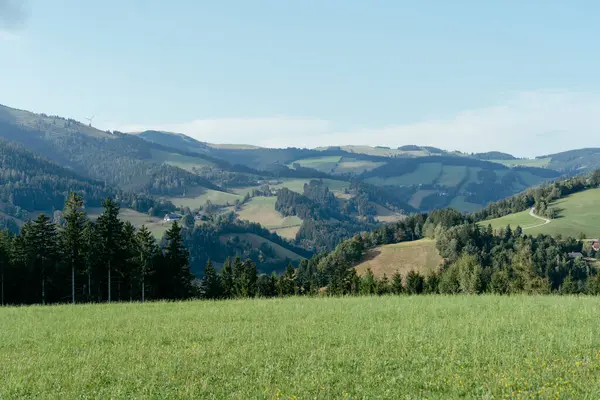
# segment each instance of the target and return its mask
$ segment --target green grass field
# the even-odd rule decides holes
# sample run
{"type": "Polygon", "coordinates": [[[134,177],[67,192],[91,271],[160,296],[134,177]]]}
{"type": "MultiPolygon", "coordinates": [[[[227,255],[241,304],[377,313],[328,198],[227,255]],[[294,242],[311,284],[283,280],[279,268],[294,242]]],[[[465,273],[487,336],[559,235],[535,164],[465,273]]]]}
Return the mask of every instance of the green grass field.
{"type": "Polygon", "coordinates": [[[412,196],[408,203],[413,207],[417,209],[419,208],[424,198],[436,192],[435,190],[420,190],[416,192],[412,195],[412,196]]]}
{"type": "MultiPolygon", "coordinates": [[[[341,149],[348,152],[357,154],[361,154],[384,157],[404,156],[411,157],[418,157],[432,155],[429,151],[424,150],[406,151],[391,148],[375,147],[363,145],[364,146],[356,145],[347,145],[345,146],[340,146],[341,149]]],[[[323,150],[328,148],[326,146],[321,148],[317,148],[316,150],[323,150]]]]}
{"type": "Polygon", "coordinates": [[[425,163],[419,165],[416,170],[402,175],[386,178],[376,177],[368,178],[367,182],[377,185],[395,185],[404,186],[424,184],[430,184],[434,182],[440,174],[442,170],[442,163],[425,163]]]}
{"type": "Polygon", "coordinates": [[[468,172],[466,166],[443,166],[442,174],[438,180],[437,184],[448,187],[454,187],[458,186],[465,177],[468,172]]]}
{"type": "Polygon", "coordinates": [[[200,189],[199,191],[190,193],[184,197],[179,196],[169,197],[165,199],[170,201],[175,205],[181,207],[190,207],[192,210],[205,205],[207,200],[209,200],[216,205],[220,205],[233,204],[236,199],[242,200],[246,192],[243,194],[236,194],[208,189],[200,189]]]}
{"type": "MultiPolygon", "coordinates": [[[[286,178],[288,179],[283,179],[281,184],[271,186],[273,189],[282,188],[284,187],[301,194],[304,192],[304,184],[309,183],[312,179],[298,179],[286,178]]],[[[327,179],[321,180],[327,185],[330,191],[337,195],[342,193],[345,188],[349,187],[349,182],[339,180],[327,179]]]]}
{"type": "Polygon", "coordinates": [[[315,157],[297,160],[287,166],[291,167],[291,166],[296,163],[306,168],[311,168],[320,171],[324,172],[329,173],[336,167],[337,163],[341,160],[342,156],[325,156],[321,157],[315,157]]]}
{"type": "Polygon", "coordinates": [[[369,171],[378,167],[385,164],[381,162],[376,162],[365,160],[358,160],[350,158],[343,158],[338,164],[332,173],[339,174],[350,173],[354,173],[359,174],[365,171],[369,171]]]}
{"type": "Polygon", "coordinates": [[[389,223],[396,222],[404,218],[404,216],[378,204],[373,204],[375,208],[377,213],[376,217],[377,221],[389,223]]]}
{"type": "Polygon", "coordinates": [[[547,166],[551,162],[551,158],[537,158],[535,159],[528,159],[506,160],[489,160],[492,162],[498,163],[503,165],[512,167],[513,166],[519,166],[536,167],[543,168],[547,166]]]}
{"type": "MultiPolygon", "coordinates": [[[[243,205],[242,209],[237,212],[240,219],[244,219],[250,221],[259,223],[265,228],[274,230],[284,228],[296,228],[296,230],[293,234],[293,238],[303,221],[299,218],[295,216],[284,217],[279,212],[275,210],[276,197],[253,197],[250,201],[243,205]]],[[[288,235],[292,235],[291,231],[287,231],[288,235]]]]}
{"type": "MultiPolygon", "coordinates": [[[[600,203],[600,189],[592,189],[583,192],[577,193],[553,203],[551,206],[562,210],[560,214],[559,218],[553,220],[548,224],[529,229],[525,229],[526,233],[536,235],[541,233],[553,235],[560,234],[564,236],[568,236],[577,237],[580,233],[584,233],[588,238],[595,238],[600,237],[600,214],[597,207],[600,203]]],[[[513,214],[500,218],[482,222],[481,224],[487,226],[488,222],[496,229],[503,227],[509,224],[514,228],[518,225],[525,228],[541,224],[543,221],[530,216],[528,211],[524,211],[519,213],[513,214]]]]}
{"type": "Polygon", "coordinates": [[[598,399],[600,395],[600,299],[588,297],[486,296],[417,296],[413,297],[305,298],[227,301],[0,308],[0,398],[111,399],[480,399],[504,398],[538,399],[598,399]]]}
{"type": "Polygon", "coordinates": [[[159,163],[163,163],[177,167],[188,171],[193,172],[193,168],[199,168],[203,166],[207,166],[214,165],[213,163],[207,160],[197,157],[193,157],[182,155],[177,153],[173,153],[162,151],[152,150],[152,161],[159,163]]]}
{"type": "Polygon", "coordinates": [[[479,224],[482,226],[492,225],[492,228],[495,229],[504,228],[509,225],[513,228],[520,226],[525,229],[534,226],[538,225],[545,222],[537,218],[530,216],[529,209],[525,211],[508,215],[501,218],[483,221],[479,224]]]}

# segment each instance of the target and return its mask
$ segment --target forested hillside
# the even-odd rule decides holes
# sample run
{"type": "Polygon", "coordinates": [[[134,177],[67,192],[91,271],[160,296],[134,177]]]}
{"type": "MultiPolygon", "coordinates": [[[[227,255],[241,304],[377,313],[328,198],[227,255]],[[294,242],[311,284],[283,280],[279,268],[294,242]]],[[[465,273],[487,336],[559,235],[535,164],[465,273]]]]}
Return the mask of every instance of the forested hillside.
{"type": "Polygon", "coordinates": [[[174,206],[170,202],[160,201],[144,195],[125,192],[104,182],[83,177],[72,171],[61,167],[16,145],[12,145],[0,140],[0,197],[2,213],[18,220],[29,220],[29,214],[38,211],[44,211],[49,214],[56,210],[60,210],[71,192],[76,193],[83,197],[88,207],[98,207],[105,198],[110,196],[117,198],[125,206],[146,213],[151,209],[157,215],[174,210],[174,206]]]}
{"type": "MultiPolygon", "coordinates": [[[[190,263],[195,274],[201,276],[205,263],[211,258],[218,267],[229,257],[238,256],[252,260],[265,270],[281,270],[290,261],[295,263],[315,252],[330,252],[343,241],[363,232],[376,230],[383,224],[402,220],[413,213],[452,207],[461,212],[478,211],[490,204],[556,178],[561,174],[553,169],[524,166],[509,154],[493,152],[470,155],[426,146],[406,145],[395,149],[380,147],[342,146],[317,149],[272,149],[247,146],[219,146],[201,142],[180,134],[152,131],[135,134],[101,131],[77,121],[0,106],[0,138],[21,147],[5,158],[2,191],[4,225],[14,231],[25,221],[41,212],[55,214],[71,191],[80,194],[89,208],[94,209],[107,197],[115,197],[138,227],[147,222],[158,238],[167,230],[155,217],[176,210],[189,221],[196,215],[204,215],[208,218],[201,223],[188,223],[183,233],[184,240],[191,253],[190,263]]],[[[536,210],[545,215],[543,203],[534,201],[536,210]]],[[[483,213],[498,209],[498,204],[487,207],[483,213]]],[[[483,218],[482,213],[467,218],[483,218]]],[[[528,196],[524,204],[531,205],[528,196]]]]}
{"type": "Polygon", "coordinates": [[[0,106],[0,139],[18,143],[29,150],[89,178],[100,180],[130,191],[159,195],[183,193],[191,187],[219,188],[197,175],[173,166],[152,160],[156,152],[160,152],[161,148],[155,148],[147,142],[134,136],[115,132],[111,133],[97,130],[73,120],[22,111],[0,106]]]}

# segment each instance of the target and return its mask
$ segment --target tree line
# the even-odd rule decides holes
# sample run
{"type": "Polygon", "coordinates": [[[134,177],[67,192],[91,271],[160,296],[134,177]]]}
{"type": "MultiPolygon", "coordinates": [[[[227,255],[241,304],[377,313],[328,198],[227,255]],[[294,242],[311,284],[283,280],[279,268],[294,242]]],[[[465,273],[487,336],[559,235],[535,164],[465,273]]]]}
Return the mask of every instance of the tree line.
{"type": "Polygon", "coordinates": [[[161,247],[146,226],[136,230],[131,223],[119,220],[119,205],[109,197],[103,203],[104,210],[95,222],[87,218],[83,208],[83,199],[76,194],[71,194],[64,207],[62,224],[55,224],[46,214],[41,214],[33,221],[25,223],[17,235],[4,230],[0,235],[0,295],[2,304],[36,304],[125,301],[155,299],[184,299],[194,296],[193,276],[189,269],[188,252],[183,243],[180,226],[175,222],[166,233],[161,247]]]}

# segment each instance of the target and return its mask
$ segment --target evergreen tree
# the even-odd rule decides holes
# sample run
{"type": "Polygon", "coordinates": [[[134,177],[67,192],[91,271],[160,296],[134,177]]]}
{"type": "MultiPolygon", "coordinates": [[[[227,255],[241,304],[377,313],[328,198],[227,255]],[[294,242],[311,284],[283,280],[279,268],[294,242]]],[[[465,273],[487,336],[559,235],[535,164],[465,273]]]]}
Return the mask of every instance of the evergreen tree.
{"type": "Polygon", "coordinates": [[[84,271],[87,278],[87,282],[85,285],[85,296],[88,302],[93,300],[94,296],[99,300],[101,298],[100,287],[97,282],[99,276],[98,269],[101,249],[99,248],[100,238],[98,237],[96,225],[91,221],[87,219],[82,234],[83,255],[84,271]],[[95,296],[92,293],[93,289],[93,284],[97,292],[95,296]]]}
{"type": "Polygon", "coordinates": [[[392,277],[391,288],[391,292],[396,295],[402,294],[404,290],[402,279],[402,277],[400,273],[396,271],[392,277]]]}
{"type": "Polygon", "coordinates": [[[155,263],[158,252],[158,247],[155,239],[152,234],[144,224],[136,234],[136,241],[138,254],[139,276],[141,297],[141,301],[145,302],[147,289],[146,284],[146,280],[154,278],[155,263]]]}
{"type": "Polygon", "coordinates": [[[293,266],[290,264],[287,265],[284,275],[282,277],[282,295],[286,296],[290,296],[295,294],[296,287],[295,280],[295,274],[293,266]]]}
{"type": "Polygon", "coordinates": [[[559,290],[560,294],[567,295],[572,294],[576,294],[578,293],[578,289],[577,285],[570,272],[564,279],[561,285],[559,290]]]}
{"type": "Polygon", "coordinates": [[[134,293],[138,293],[140,289],[139,285],[140,281],[140,266],[139,262],[135,228],[131,222],[126,221],[123,226],[122,240],[121,245],[121,255],[119,264],[119,278],[118,287],[119,299],[123,299],[125,293],[124,291],[126,287],[128,300],[133,302],[134,293]]]}
{"type": "Polygon", "coordinates": [[[415,271],[411,270],[407,275],[406,280],[406,289],[408,293],[412,295],[417,294],[422,294],[424,287],[424,279],[422,275],[415,271]]]}
{"type": "Polygon", "coordinates": [[[169,272],[170,281],[169,290],[166,297],[172,299],[182,299],[189,298],[192,294],[192,283],[193,277],[189,269],[188,258],[188,250],[184,247],[181,233],[181,229],[176,221],[175,221],[169,230],[165,233],[167,244],[165,248],[165,256],[164,258],[165,266],[169,272]]]}
{"type": "Polygon", "coordinates": [[[230,298],[234,297],[236,292],[235,287],[235,283],[233,271],[232,266],[231,259],[228,257],[225,261],[223,267],[221,275],[221,286],[224,298],[230,298]]]}
{"type": "Polygon", "coordinates": [[[244,266],[242,261],[240,257],[236,256],[233,262],[232,270],[233,272],[233,297],[243,297],[242,290],[244,275],[244,266]]]}
{"type": "Polygon", "coordinates": [[[84,237],[83,233],[86,220],[86,214],[82,211],[83,205],[83,199],[75,193],[71,193],[65,204],[64,210],[62,214],[62,218],[65,222],[64,227],[60,233],[61,250],[66,269],[70,272],[71,288],[71,301],[73,305],[76,300],[76,276],[80,274],[83,269],[84,261],[84,237]]]}
{"type": "Polygon", "coordinates": [[[111,303],[112,295],[112,272],[119,260],[119,255],[121,251],[123,227],[123,223],[118,218],[120,207],[111,198],[107,198],[102,204],[104,208],[103,213],[98,218],[96,222],[99,242],[98,244],[101,250],[102,260],[107,272],[107,301],[111,303]]]}
{"type": "Polygon", "coordinates": [[[30,235],[26,246],[31,253],[29,259],[33,261],[33,268],[36,272],[35,274],[40,277],[41,283],[41,298],[42,304],[46,304],[49,286],[47,288],[48,283],[58,284],[58,282],[52,282],[52,278],[55,276],[56,268],[59,259],[58,254],[58,236],[56,227],[48,216],[42,213],[34,222],[31,227],[30,235]]]}
{"type": "Polygon", "coordinates": [[[381,279],[377,280],[376,283],[376,293],[379,295],[384,295],[389,293],[390,291],[390,283],[388,278],[386,274],[384,273],[381,279]]]}
{"type": "Polygon", "coordinates": [[[356,268],[352,268],[349,270],[348,277],[348,293],[352,295],[358,295],[360,291],[360,278],[356,272],[356,268]]]}
{"type": "Polygon", "coordinates": [[[373,273],[371,269],[367,267],[365,274],[361,276],[360,289],[360,295],[372,295],[376,293],[377,282],[373,273]]]}
{"type": "Polygon", "coordinates": [[[256,295],[257,297],[262,298],[271,297],[270,288],[269,289],[270,277],[265,274],[260,274],[257,278],[257,282],[256,295]]]}
{"type": "Polygon", "coordinates": [[[278,290],[279,284],[279,279],[275,271],[273,271],[270,276],[269,278],[268,287],[268,292],[270,296],[274,297],[280,295],[278,290]]]}
{"type": "Polygon", "coordinates": [[[429,273],[425,279],[424,286],[424,293],[429,294],[436,294],[440,292],[439,285],[440,281],[440,277],[439,273],[433,271],[429,273]]]}
{"type": "Polygon", "coordinates": [[[211,260],[209,260],[205,268],[204,272],[204,276],[202,282],[202,297],[209,299],[219,299],[222,295],[221,284],[219,276],[211,260]]]}
{"type": "Polygon", "coordinates": [[[9,273],[10,264],[11,238],[9,231],[5,230],[0,232],[0,306],[4,306],[6,300],[5,295],[6,295],[5,291],[7,288],[6,280],[9,273]]]}
{"type": "Polygon", "coordinates": [[[256,296],[256,290],[257,283],[258,273],[256,264],[250,259],[247,259],[245,263],[244,262],[244,267],[245,281],[247,285],[247,289],[246,289],[248,297],[252,297],[256,296]]]}

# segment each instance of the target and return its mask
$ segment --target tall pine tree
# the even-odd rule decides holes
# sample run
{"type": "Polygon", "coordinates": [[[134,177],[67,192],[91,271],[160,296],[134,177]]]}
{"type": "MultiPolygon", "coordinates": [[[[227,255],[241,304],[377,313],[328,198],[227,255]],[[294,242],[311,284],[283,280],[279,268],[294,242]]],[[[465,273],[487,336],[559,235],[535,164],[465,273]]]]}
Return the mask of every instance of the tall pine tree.
{"type": "Polygon", "coordinates": [[[207,264],[204,271],[204,276],[202,282],[202,297],[209,299],[217,299],[221,297],[222,293],[221,288],[221,284],[219,276],[211,260],[208,260],[207,264]]]}
{"type": "Polygon", "coordinates": [[[70,272],[71,284],[71,301],[74,305],[76,298],[76,275],[80,273],[83,268],[84,261],[84,237],[83,233],[86,221],[85,213],[82,211],[83,205],[83,201],[81,197],[72,192],[69,198],[66,202],[63,213],[63,217],[65,225],[60,234],[61,251],[66,268],[70,272]]]}
{"type": "Polygon", "coordinates": [[[179,224],[175,221],[172,226],[165,234],[167,244],[165,247],[164,262],[170,278],[169,292],[166,298],[177,299],[184,299],[192,296],[192,283],[193,277],[189,269],[188,254],[188,250],[184,247],[179,224]]]}
{"type": "Polygon", "coordinates": [[[31,231],[28,240],[29,242],[27,248],[31,252],[29,259],[33,261],[33,268],[36,276],[39,276],[41,283],[41,298],[42,304],[46,304],[49,294],[54,295],[56,293],[49,293],[49,283],[57,286],[58,282],[52,282],[52,278],[55,276],[56,268],[59,259],[58,254],[58,236],[56,227],[50,218],[42,213],[34,222],[31,227],[31,231]]]}
{"type": "Polygon", "coordinates": [[[154,271],[156,259],[158,252],[158,247],[155,239],[152,234],[144,224],[137,233],[136,238],[138,255],[140,288],[141,294],[141,301],[144,302],[146,298],[146,283],[147,279],[154,277],[154,271]]]}
{"type": "Polygon", "coordinates": [[[10,263],[11,237],[8,231],[6,230],[0,232],[0,306],[5,306],[5,300],[6,278],[9,273],[10,263]]]}
{"type": "Polygon", "coordinates": [[[114,202],[111,198],[107,198],[102,204],[104,209],[103,213],[97,218],[97,228],[99,243],[104,264],[107,272],[107,301],[111,303],[112,295],[112,289],[111,285],[113,269],[119,260],[118,257],[121,251],[121,240],[123,228],[123,224],[118,218],[120,209],[119,205],[114,202]]]}
{"type": "Polygon", "coordinates": [[[235,296],[235,283],[231,259],[228,257],[225,261],[223,267],[221,275],[221,285],[224,298],[231,298],[235,296]]]}

